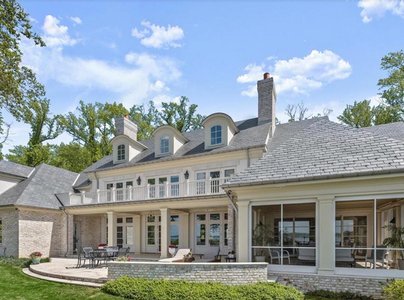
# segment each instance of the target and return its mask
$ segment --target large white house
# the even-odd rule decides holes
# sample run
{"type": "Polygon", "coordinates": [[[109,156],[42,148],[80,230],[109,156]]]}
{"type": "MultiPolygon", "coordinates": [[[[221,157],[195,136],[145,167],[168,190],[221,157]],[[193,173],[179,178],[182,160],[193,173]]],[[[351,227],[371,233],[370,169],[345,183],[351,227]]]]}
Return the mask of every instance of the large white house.
{"type": "MultiPolygon", "coordinates": [[[[69,190],[54,192],[60,204],[59,211],[66,234],[50,235],[49,239],[64,239],[56,244],[66,246],[57,253],[72,253],[77,248],[105,243],[130,248],[133,253],[159,253],[161,257],[167,257],[169,244],[175,244],[182,248],[192,248],[193,252],[207,257],[235,250],[239,262],[268,261],[270,272],[298,272],[321,275],[354,275],[392,277],[404,277],[404,271],[399,269],[398,250],[395,245],[383,246],[383,241],[394,232],[390,229],[404,226],[404,123],[400,122],[363,129],[352,128],[329,121],[326,117],[275,125],[276,94],[273,79],[267,72],[258,83],[258,117],[236,122],[226,113],[214,113],[203,120],[203,129],[182,133],[169,126],[163,126],[155,130],[151,139],[146,141],[137,141],[137,125],[125,117],[116,119],[117,134],[112,140],[113,152],[79,174],[69,190]]],[[[0,213],[0,225],[5,237],[8,226],[4,213],[0,213]]],[[[50,242],[48,249],[29,249],[55,253],[50,242]]],[[[22,256],[26,250],[9,254],[22,256]]],[[[0,205],[5,202],[4,193],[0,197],[0,205]]],[[[26,200],[25,209],[32,207],[26,200]]],[[[10,245],[10,250],[19,248],[10,245]]]]}

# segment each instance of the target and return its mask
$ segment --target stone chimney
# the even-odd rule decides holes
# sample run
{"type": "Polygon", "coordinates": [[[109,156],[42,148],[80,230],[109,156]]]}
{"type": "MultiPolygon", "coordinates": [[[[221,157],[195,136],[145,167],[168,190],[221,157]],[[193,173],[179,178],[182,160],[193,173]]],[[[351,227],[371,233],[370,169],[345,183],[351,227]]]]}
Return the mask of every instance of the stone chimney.
{"type": "Polygon", "coordinates": [[[127,115],[126,115],[122,117],[115,118],[116,136],[123,135],[125,135],[132,139],[136,141],[137,139],[138,126],[133,122],[129,119],[127,115]]]}
{"type": "Polygon", "coordinates": [[[272,122],[272,132],[274,132],[275,126],[275,119],[276,115],[275,114],[276,94],[273,77],[272,78],[268,72],[263,75],[263,79],[257,82],[258,98],[258,124],[264,124],[262,123],[272,122]]]}

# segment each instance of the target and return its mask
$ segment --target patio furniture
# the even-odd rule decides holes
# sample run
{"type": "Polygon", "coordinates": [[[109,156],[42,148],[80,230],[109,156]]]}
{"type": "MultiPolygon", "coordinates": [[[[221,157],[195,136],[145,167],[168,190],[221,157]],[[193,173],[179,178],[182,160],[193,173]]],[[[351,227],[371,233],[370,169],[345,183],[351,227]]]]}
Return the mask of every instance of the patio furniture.
{"type": "Polygon", "coordinates": [[[87,260],[89,261],[91,266],[93,266],[93,256],[92,251],[93,253],[93,248],[91,247],[83,247],[83,255],[81,259],[80,257],[80,263],[83,258],[84,260],[83,265],[81,266],[85,266],[86,259],[87,260]]]}
{"type": "Polygon", "coordinates": [[[0,246],[0,257],[5,257],[6,255],[6,249],[8,249],[4,246],[0,246]]]}
{"type": "Polygon", "coordinates": [[[187,249],[183,248],[185,249],[179,249],[175,255],[175,256],[170,258],[160,259],[159,262],[179,262],[184,260],[184,256],[188,255],[191,251],[191,249],[187,249]]]}
{"type": "Polygon", "coordinates": [[[336,249],[336,262],[349,263],[353,268],[355,261],[355,259],[353,255],[353,250],[348,248],[346,249],[336,249]]]}
{"type": "MultiPolygon", "coordinates": [[[[281,254],[280,250],[273,249],[269,249],[269,260],[272,265],[273,260],[278,260],[278,263],[282,262],[281,261],[281,254]]],[[[290,255],[288,250],[283,250],[283,259],[288,259],[288,264],[290,264],[290,255]]]]}
{"type": "Polygon", "coordinates": [[[119,248],[115,246],[108,246],[104,248],[106,250],[106,254],[107,260],[114,260],[118,257],[119,253],[119,248]]]}
{"type": "Polygon", "coordinates": [[[372,268],[372,264],[378,265],[377,264],[377,263],[381,263],[382,268],[387,269],[389,268],[389,262],[388,257],[389,253],[388,249],[384,246],[382,245],[378,245],[380,246],[376,246],[376,256],[375,254],[375,250],[373,249],[372,248],[370,256],[366,255],[365,260],[365,268],[367,268],[368,262],[369,260],[369,267],[372,268]]]}
{"type": "Polygon", "coordinates": [[[117,255],[119,257],[123,256],[127,256],[130,250],[130,247],[122,247],[124,248],[119,248],[117,255]]]}
{"type": "Polygon", "coordinates": [[[234,251],[231,251],[227,253],[229,254],[225,257],[226,262],[236,262],[236,256],[234,251]]]}

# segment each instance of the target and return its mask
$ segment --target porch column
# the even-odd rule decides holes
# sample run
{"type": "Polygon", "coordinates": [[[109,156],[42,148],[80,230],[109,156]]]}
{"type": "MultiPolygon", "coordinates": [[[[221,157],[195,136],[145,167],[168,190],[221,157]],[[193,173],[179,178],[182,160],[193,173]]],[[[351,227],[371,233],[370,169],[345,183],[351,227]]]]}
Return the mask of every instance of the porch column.
{"type": "Polygon", "coordinates": [[[134,235],[135,233],[134,242],[134,249],[135,253],[140,253],[141,251],[141,216],[139,215],[135,215],[133,216],[134,220],[134,235]]]}
{"type": "Polygon", "coordinates": [[[318,228],[317,249],[317,259],[318,273],[326,275],[327,274],[333,274],[335,269],[335,242],[334,244],[335,236],[335,213],[334,196],[326,196],[324,197],[318,197],[318,205],[317,224],[318,228]]]}
{"type": "Polygon", "coordinates": [[[182,248],[190,248],[190,243],[189,238],[190,240],[189,233],[189,213],[182,213],[181,215],[180,213],[179,232],[179,247],[182,248]]]}
{"type": "Polygon", "coordinates": [[[167,258],[169,253],[168,252],[168,248],[170,241],[170,210],[167,208],[160,208],[161,216],[161,258],[167,258]]]}
{"type": "Polygon", "coordinates": [[[108,246],[116,246],[116,223],[115,212],[107,212],[108,228],[108,246]]]}
{"type": "Polygon", "coordinates": [[[249,206],[250,202],[248,201],[237,202],[238,210],[238,214],[237,231],[238,235],[237,240],[237,246],[238,244],[237,250],[238,252],[236,253],[238,262],[249,262],[249,244],[250,246],[249,237],[250,235],[249,230],[250,226],[249,221],[250,220],[249,215],[249,206]]]}

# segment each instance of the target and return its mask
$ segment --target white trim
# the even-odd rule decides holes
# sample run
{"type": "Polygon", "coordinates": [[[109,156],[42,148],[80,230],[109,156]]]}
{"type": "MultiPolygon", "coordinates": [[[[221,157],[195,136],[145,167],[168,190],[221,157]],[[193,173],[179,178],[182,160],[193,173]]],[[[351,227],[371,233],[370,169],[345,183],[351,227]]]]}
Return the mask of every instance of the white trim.
{"type": "Polygon", "coordinates": [[[350,201],[369,200],[379,200],[395,198],[404,198],[404,193],[394,193],[390,194],[384,194],[376,195],[375,194],[356,196],[337,196],[335,197],[335,201],[350,201]]]}
{"type": "Polygon", "coordinates": [[[274,200],[276,201],[269,200],[257,201],[251,201],[250,204],[252,206],[266,206],[271,205],[290,204],[296,204],[313,203],[317,203],[318,201],[318,199],[314,197],[312,199],[311,197],[309,198],[290,199],[274,200]]]}

